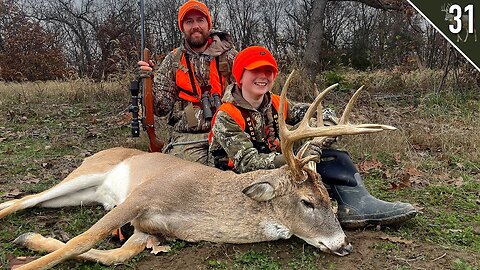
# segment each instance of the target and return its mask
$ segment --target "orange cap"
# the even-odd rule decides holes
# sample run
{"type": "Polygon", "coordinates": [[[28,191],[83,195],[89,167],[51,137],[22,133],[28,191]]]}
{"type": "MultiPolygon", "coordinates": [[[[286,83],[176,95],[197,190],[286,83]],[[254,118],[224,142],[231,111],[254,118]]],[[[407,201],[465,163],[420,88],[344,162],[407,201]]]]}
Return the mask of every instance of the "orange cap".
{"type": "Polygon", "coordinates": [[[232,69],[232,73],[238,85],[243,74],[244,70],[252,70],[264,66],[271,66],[274,70],[274,79],[278,72],[278,67],[276,62],[269,50],[263,47],[259,46],[251,46],[239,52],[234,60],[232,69]]]}
{"type": "Polygon", "coordinates": [[[211,28],[212,22],[209,11],[207,7],[204,3],[194,0],[190,0],[186,2],[180,7],[178,14],[178,25],[181,31],[183,32],[183,19],[184,17],[187,13],[188,12],[192,10],[197,10],[204,14],[206,16],[208,23],[209,29],[211,28]]]}

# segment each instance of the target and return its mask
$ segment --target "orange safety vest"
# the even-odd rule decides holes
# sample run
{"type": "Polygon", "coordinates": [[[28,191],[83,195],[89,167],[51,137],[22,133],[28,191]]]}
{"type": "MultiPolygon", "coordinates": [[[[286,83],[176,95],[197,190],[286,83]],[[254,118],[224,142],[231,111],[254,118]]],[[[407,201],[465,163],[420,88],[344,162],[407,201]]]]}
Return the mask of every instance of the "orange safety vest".
{"type": "MultiPolygon", "coordinates": [[[[252,143],[255,138],[254,129],[250,123],[247,131],[246,129],[248,120],[245,118],[245,114],[242,114],[242,111],[237,107],[231,103],[226,102],[222,104],[218,109],[216,114],[213,116],[212,123],[212,127],[214,125],[218,111],[222,111],[227,113],[240,127],[243,131],[247,133],[252,143]]],[[[280,96],[272,94],[271,99],[274,110],[274,121],[278,121],[278,113],[280,105],[280,96]]],[[[284,105],[284,117],[287,118],[288,105],[288,101],[284,105]]],[[[209,134],[208,140],[211,144],[213,137],[213,128],[209,134]]],[[[234,166],[233,161],[229,158],[228,166],[233,169],[234,166]]],[[[273,142],[268,142],[276,145],[280,145],[279,144],[278,138],[273,142]]],[[[267,132],[268,135],[268,129],[267,132]]]]}
{"type": "MultiPolygon", "coordinates": [[[[203,93],[194,72],[193,65],[190,63],[188,55],[182,52],[181,62],[180,60],[179,66],[176,71],[176,84],[179,89],[178,97],[182,99],[187,101],[196,103],[200,102],[201,97],[203,93]]],[[[222,96],[224,87],[225,87],[227,80],[224,76],[222,76],[218,69],[219,63],[219,57],[214,57],[210,62],[210,74],[209,87],[210,95],[211,97],[214,93],[218,93],[220,97],[222,96]]]]}

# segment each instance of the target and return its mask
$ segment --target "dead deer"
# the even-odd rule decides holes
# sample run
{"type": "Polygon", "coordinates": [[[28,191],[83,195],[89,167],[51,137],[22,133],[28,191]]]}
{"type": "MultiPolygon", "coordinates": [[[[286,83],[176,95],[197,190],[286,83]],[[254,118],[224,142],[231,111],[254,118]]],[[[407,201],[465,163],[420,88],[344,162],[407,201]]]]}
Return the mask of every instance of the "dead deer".
{"type": "MultiPolygon", "coordinates": [[[[294,235],[323,251],[342,256],[349,254],[352,249],[333,211],[329,196],[317,173],[305,165],[316,157],[303,157],[304,150],[294,156],[293,141],[314,137],[328,137],[378,132],[396,129],[388,125],[367,124],[353,125],[344,121],[336,126],[311,127],[308,123],[323,98],[334,86],[324,90],[311,105],[298,128],[294,130],[287,129],[282,109],[279,114],[279,123],[281,135],[281,147],[288,164],[278,169],[256,171],[242,174],[221,170],[160,153],[148,153],[134,149],[114,148],[102,151],[88,158],[59,184],[43,192],[0,204],[0,218],[19,210],[35,206],[48,207],[59,207],[94,203],[98,203],[111,210],[88,230],[65,243],[33,233],[27,233],[17,238],[14,242],[36,251],[46,251],[50,253],[17,269],[48,269],[67,259],[74,258],[94,261],[109,265],[126,261],[157,242],[157,235],[167,239],[180,239],[193,242],[201,240],[222,243],[247,243],[285,239],[294,235]],[[122,247],[108,251],[92,249],[97,242],[109,236],[111,231],[131,221],[135,229],[133,234],[122,247]]],[[[282,90],[280,107],[284,106],[286,93],[293,71],[282,90]]],[[[342,119],[347,119],[353,105],[352,98],[346,107],[342,119]]]]}
{"type": "MultiPolygon", "coordinates": [[[[467,15],[462,15],[460,18],[461,22],[461,26],[466,32],[466,34],[464,39],[461,38],[460,33],[461,32],[457,33],[457,42],[461,41],[466,42],[470,33],[468,28],[469,22],[469,16],[467,15]]],[[[445,15],[444,20],[450,23],[451,24],[456,23],[455,19],[454,18],[455,16],[449,12],[449,9],[451,5],[449,3],[442,7],[441,11],[445,12],[445,15]]],[[[473,31],[475,42],[477,42],[477,38],[476,29],[474,25],[473,31]]]]}

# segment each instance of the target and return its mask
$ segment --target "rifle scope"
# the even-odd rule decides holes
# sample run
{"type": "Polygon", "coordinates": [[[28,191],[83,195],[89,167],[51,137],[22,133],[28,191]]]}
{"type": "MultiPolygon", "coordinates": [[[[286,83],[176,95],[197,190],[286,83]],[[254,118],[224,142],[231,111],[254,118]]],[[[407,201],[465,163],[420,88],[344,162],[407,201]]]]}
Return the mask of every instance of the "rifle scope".
{"type": "Polygon", "coordinates": [[[132,137],[139,137],[140,133],[139,114],[139,104],[138,106],[139,100],[138,96],[139,92],[139,82],[135,80],[130,82],[130,90],[132,98],[132,102],[130,106],[129,110],[132,114],[132,121],[131,125],[132,137]]]}

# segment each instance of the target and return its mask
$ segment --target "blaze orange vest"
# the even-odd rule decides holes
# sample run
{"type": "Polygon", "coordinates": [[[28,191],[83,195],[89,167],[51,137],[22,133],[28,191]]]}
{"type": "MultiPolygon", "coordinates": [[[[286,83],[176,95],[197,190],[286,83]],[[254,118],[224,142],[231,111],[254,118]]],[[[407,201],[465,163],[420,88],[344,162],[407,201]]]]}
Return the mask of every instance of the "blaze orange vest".
{"type": "MultiPolygon", "coordinates": [[[[193,67],[185,53],[182,53],[181,59],[178,67],[176,71],[176,84],[179,89],[178,97],[184,100],[191,102],[196,103],[200,102],[202,91],[200,85],[197,80],[193,67]]],[[[210,77],[209,84],[211,88],[210,91],[210,95],[212,95],[217,92],[221,98],[223,91],[226,84],[227,80],[218,70],[219,58],[215,56],[210,62],[210,77]]]]}
{"type": "MultiPolygon", "coordinates": [[[[215,122],[218,111],[222,111],[226,113],[240,126],[242,130],[250,135],[249,137],[250,139],[255,138],[255,134],[253,132],[253,127],[249,127],[251,130],[246,130],[247,121],[239,108],[232,104],[227,102],[222,104],[218,109],[216,114],[213,116],[212,123],[212,128],[215,122]]],[[[279,111],[280,103],[280,96],[272,94],[271,96],[271,100],[273,107],[275,110],[275,115],[279,111]]],[[[287,118],[288,102],[284,103],[284,117],[287,118]]],[[[213,128],[209,134],[208,140],[211,144],[213,137],[213,128]]],[[[234,166],[233,161],[229,158],[228,166],[233,169],[234,166]]],[[[274,142],[268,142],[276,145],[280,142],[277,140],[274,142]]],[[[274,120],[277,121],[277,119],[274,120]]]]}

